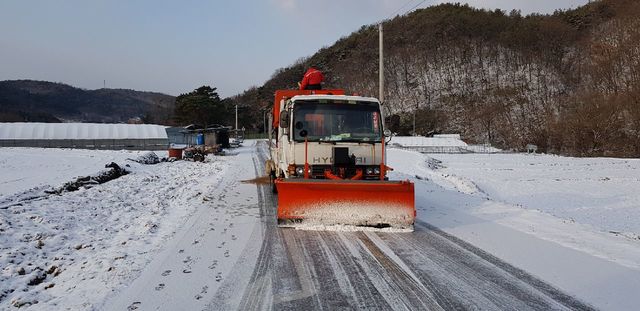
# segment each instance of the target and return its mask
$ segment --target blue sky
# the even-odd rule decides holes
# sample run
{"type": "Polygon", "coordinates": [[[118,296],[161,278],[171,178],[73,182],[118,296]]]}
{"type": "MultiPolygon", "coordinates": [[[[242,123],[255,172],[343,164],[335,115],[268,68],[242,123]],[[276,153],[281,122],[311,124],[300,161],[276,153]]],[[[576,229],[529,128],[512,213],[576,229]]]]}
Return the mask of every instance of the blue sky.
{"type": "MultiPolygon", "coordinates": [[[[125,88],[161,92],[176,95],[190,91],[202,85],[216,86],[222,96],[232,96],[252,86],[260,85],[269,78],[276,69],[290,65],[297,59],[311,55],[321,47],[330,45],[364,25],[376,23],[397,11],[403,12],[415,6],[424,7],[444,1],[428,0],[328,0],[324,1],[286,0],[207,1],[123,0],[59,0],[55,1],[15,0],[1,0],[0,5],[0,80],[17,79],[31,79],[61,82],[88,89],[101,88],[105,79],[108,88],[125,88]]],[[[466,2],[476,7],[499,8],[509,11],[514,8],[521,9],[523,13],[538,12],[547,13],[559,8],[569,8],[584,4],[588,0],[471,0],[466,2]]]]}

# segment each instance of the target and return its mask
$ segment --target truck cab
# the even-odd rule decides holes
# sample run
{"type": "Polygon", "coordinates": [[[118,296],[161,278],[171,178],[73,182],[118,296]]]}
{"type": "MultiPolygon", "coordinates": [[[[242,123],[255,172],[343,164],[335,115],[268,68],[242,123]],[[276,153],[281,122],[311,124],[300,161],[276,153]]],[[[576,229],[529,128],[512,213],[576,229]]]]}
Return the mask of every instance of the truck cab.
{"type": "Polygon", "coordinates": [[[382,165],[384,165],[383,156],[384,125],[379,100],[369,97],[320,94],[297,95],[283,101],[279,115],[277,138],[277,148],[271,150],[275,152],[272,157],[280,169],[277,176],[287,178],[303,178],[305,174],[305,163],[307,167],[307,178],[316,179],[328,179],[377,180],[384,179],[382,165]]]}

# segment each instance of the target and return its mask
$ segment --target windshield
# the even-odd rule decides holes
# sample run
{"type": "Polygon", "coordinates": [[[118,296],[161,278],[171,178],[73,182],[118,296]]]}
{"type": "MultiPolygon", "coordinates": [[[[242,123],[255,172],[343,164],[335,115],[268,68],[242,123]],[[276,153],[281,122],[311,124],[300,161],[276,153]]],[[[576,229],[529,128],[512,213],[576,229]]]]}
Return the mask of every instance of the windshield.
{"type": "Polygon", "coordinates": [[[304,136],[300,133],[306,130],[308,141],[344,141],[367,142],[378,142],[381,138],[381,127],[379,107],[378,103],[368,102],[351,102],[325,101],[321,102],[317,101],[297,101],[294,108],[293,129],[293,137],[295,141],[304,141],[304,136]]]}

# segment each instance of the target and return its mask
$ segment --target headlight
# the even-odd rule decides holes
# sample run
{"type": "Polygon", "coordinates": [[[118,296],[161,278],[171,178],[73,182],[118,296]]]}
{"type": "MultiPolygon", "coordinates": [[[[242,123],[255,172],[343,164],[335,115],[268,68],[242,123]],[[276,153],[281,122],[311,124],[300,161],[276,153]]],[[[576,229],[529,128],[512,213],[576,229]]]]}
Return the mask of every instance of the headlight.
{"type": "Polygon", "coordinates": [[[375,175],[376,174],[380,174],[380,169],[377,167],[373,169],[375,175]]]}
{"type": "Polygon", "coordinates": [[[366,168],[365,173],[368,175],[372,175],[373,173],[373,168],[372,168],[368,167],[370,168],[366,168]]]}
{"type": "Polygon", "coordinates": [[[296,170],[296,174],[300,176],[304,175],[304,167],[297,167],[296,170]]]}

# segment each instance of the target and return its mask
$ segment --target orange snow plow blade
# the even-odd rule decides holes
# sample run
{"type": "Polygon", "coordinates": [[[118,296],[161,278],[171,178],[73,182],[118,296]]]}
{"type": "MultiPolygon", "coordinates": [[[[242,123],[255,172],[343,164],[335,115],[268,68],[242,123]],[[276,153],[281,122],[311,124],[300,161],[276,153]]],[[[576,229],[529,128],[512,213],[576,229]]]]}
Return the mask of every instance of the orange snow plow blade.
{"type": "Polygon", "coordinates": [[[302,179],[298,180],[289,180],[279,179],[275,181],[278,193],[278,219],[281,224],[294,223],[328,226],[334,225],[363,226],[381,228],[413,229],[413,225],[416,214],[414,192],[414,184],[408,181],[366,181],[302,179]]]}

